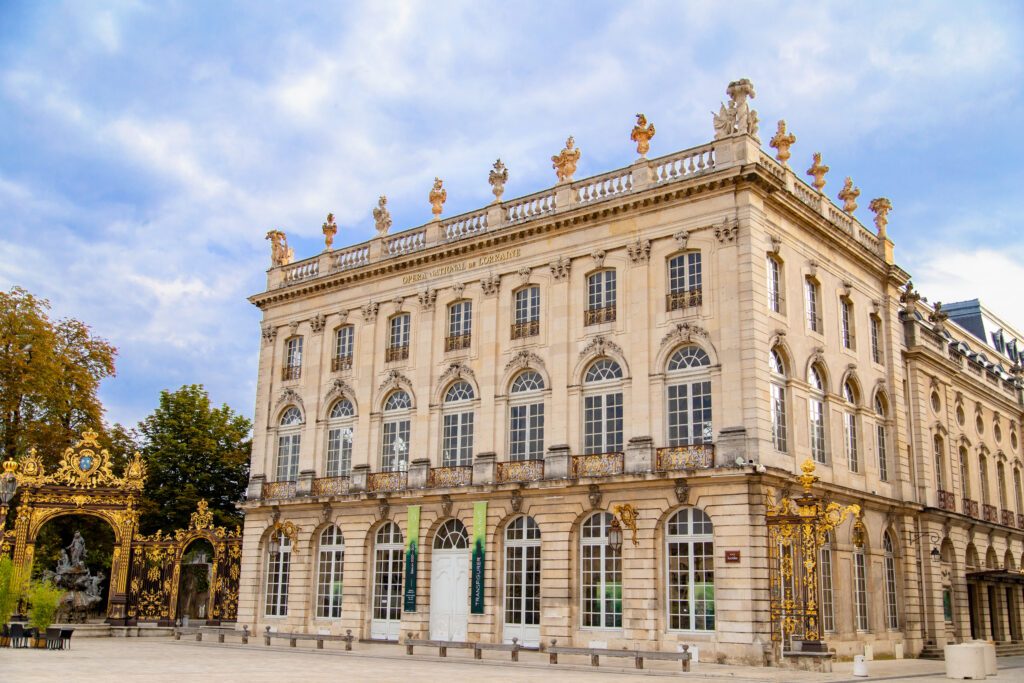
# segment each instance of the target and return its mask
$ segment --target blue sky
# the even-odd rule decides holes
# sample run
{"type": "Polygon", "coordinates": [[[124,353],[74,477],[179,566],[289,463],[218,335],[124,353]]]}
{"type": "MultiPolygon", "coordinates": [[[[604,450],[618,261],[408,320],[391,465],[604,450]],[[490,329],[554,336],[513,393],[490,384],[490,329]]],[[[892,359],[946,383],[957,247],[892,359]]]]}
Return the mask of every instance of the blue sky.
{"type": "Polygon", "coordinates": [[[572,133],[583,153],[577,178],[630,164],[636,152],[627,137],[637,111],[657,125],[653,157],[712,139],[711,116],[731,79],[752,78],[765,144],[781,117],[798,137],[790,165],[802,172],[818,150],[832,170],[826,192],[833,196],[848,174],[862,190],[859,218],[868,225],[867,199],[884,194],[894,201],[889,228],[898,256],[926,297],[948,301],[979,296],[999,315],[1024,328],[1024,225],[1017,205],[1024,182],[1022,68],[1024,5],[1014,2],[825,3],[383,2],[360,3],[231,2],[0,2],[0,286],[21,285],[52,300],[56,315],[79,317],[120,348],[119,374],[101,388],[110,421],[135,422],[154,408],[159,390],[194,382],[206,384],[214,399],[252,415],[260,315],[244,298],[265,286],[268,228],[284,228],[300,259],[322,249],[321,222],[333,210],[341,227],[336,247],[368,238],[373,232],[371,210],[379,193],[388,194],[396,230],[423,224],[430,216],[426,195],[436,174],[448,188],[447,216],[482,206],[492,198],[485,177],[499,154],[511,171],[505,197],[526,194],[554,184],[549,159],[572,133]]]}

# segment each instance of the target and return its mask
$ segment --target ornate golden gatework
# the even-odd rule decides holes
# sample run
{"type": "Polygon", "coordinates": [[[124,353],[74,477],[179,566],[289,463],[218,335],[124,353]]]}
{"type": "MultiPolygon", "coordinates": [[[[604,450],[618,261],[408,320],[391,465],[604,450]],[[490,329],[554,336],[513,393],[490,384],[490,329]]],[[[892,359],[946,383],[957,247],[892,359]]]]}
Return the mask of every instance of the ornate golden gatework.
{"type": "Polygon", "coordinates": [[[808,460],[801,466],[802,474],[797,478],[804,492],[793,499],[785,495],[776,502],[774,491],[769,489],[766,499],[766,518],[768,537],[770,584],[770,609],[772,625],[772,638],[784,652],[793,649],[793,640],[803,640],[801,650],[806,652],[823,651],[819,618],[820,577],[818,565],[820,550],[826,536],[851,515],[857,516],[861,513],[858,505],[843,506],[834,502],[826,503],[811,492],[817,480],[814,461],[808,460]]]}

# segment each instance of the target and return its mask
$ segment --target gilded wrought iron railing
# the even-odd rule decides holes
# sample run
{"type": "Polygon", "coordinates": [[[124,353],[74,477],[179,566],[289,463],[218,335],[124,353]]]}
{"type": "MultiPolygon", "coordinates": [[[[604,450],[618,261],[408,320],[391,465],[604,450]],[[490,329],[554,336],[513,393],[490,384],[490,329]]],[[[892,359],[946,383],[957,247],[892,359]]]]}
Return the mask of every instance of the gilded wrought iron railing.
{"type": "Polygon", "coordinates": [[[661,471],[669,471],[713,468],[714,464],[714,444],[694,444],[681,446],[658,448],[656,454],[656,470],[661,471]]]}
{"type": "Polygon", "coordinates": [[[624,454],[620,452],[610,452],[598,454],[578,455],[572,456],[571,469],[572,478],[616,476],[623,473],[624,465],[624,454]]]}
{"type": "Polygon", "coordinates": [[[951,512],[955,512],[955,501],[953,493],[939,489],[937,492],[938,494],[938,507],[951,512]]]}
{"type": "Polygon", "coordinates": [[[261,497],[265,499],[272,499],[291,498],[295,496],[296,486],[295,481],[279,481],[275,482],[265,482],[262,487],[261,497]]]}
{"type": "Polygon", "coordinates": [[[300,378],[301,374],[301,366],[297,365],[293,366],[286,366],[282,368],[282,380],[288,381],[289,380],[296,380],[300,378]]]}
{"type": "Polygon", "coordinates": [[[396,491],[407,488],[407,472],[396,471],[394,472],[378,472],[368,474],[367,481],[367,492],[396,491]]]}
{"type": "Polygon", "coordinates": [[[409,356],[409,345],[404,345],[402,346],[391,346],[386,349],[386,362],[390,362],[400,360],[406,360],[409,356]]]}
{"type": "Polygon", "coordinates": [[[1013,512],[1009,510],[1000,510],[1000,521],[1002,525],[1010,527],[1015,527],[1015,516],[1013,512]]]}
{"type": "Polygon", "coordinates": [[[985,521],[994,523],[998,523],[997,509],[995,506],[987,504],[982,504],[982,516],[985,521]]]}
{"type": "Polygon", "coordinates": [[[332,359],[332,371],[336,372],[346,370],[351,370],[353,359],[351,355],[346,356],[337,356],[332,359]]]}
{"type": "Polygon", "coordinates": [[[343,495],[349,493],[350,487],[350,478],[347,476],[318,478],[313,480],[311,492],[314,496],[337,495],[343,495]]]}
{"type": "Polygon", "coordinates": [[[962,513],[975,518],[979,518],[979,511],[978,502],[970,499],[962,499],[962,513]]]}
{"type": "Polygon", "coordinates": [[[530,320],[523,322],[511,324],[511,338],[514,339],[524,338],[539,335],[540,320],[530,320]]]}
{"type": "Polygon", "coordinates": [[[472,466],[452,466],[448,467],[431,468],[428,473],[427,480],[427,488],[448,488],[471,485],[472,483],[472,466]]]}
{"type": "Polygon", "coordinates": [[[457,335],[450,335],[445,338],[445,352],[450,351],[470,348],[472,334],[468,333],[467,334],[457,335]]]}
{"type": "Polygon", "coordinates": [[[537,460],[527,460],[503,462],[497,463],[496,468],[497,481],[500,483],[513,482],[529,482],[542,480],[544,475],[544,461],[539,459],[537,460]]]}
{"type": "Polygon", "coordinates": [[[589,309],[584,311],[584,325],[590,325],[608,322],[612,322],[616,320],[616,307],[614,304],[608,306],[589,309]]]}
{"type": "Polygon", "coordinates": [[[698,287],[690,289],[682,290],[671,292],[666,295],[666,310],[671,311],[694,307],[700,307],[702,304],[702,289],[698,287]]]}
{"type": "Polygon", "coordinates": [[[1024,529],[1024,514],[1018,513],[1016,517],[1017,521],[1017,527],[1020,529],[1024,529]]]}

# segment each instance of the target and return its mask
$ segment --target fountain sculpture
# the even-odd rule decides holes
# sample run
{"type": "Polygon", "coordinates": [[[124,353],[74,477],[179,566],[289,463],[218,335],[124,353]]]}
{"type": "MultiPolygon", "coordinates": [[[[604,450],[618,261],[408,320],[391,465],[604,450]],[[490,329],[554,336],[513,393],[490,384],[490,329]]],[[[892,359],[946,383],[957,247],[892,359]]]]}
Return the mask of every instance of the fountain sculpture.
{"type": "Polygon", "coordinates": [[[102,592],[101,585],[106,578],[102,571],[93,576],[85,563],[87,553],[84,540],[79,531],[75,530],[71,544],[62,550],[55,571],[45,571],[43,578],[52,582],[58,587],[66,591],[62,599],[60,609],[63,620],[69,623],[85,623],[88,614],[102,601],[102,592]]]}

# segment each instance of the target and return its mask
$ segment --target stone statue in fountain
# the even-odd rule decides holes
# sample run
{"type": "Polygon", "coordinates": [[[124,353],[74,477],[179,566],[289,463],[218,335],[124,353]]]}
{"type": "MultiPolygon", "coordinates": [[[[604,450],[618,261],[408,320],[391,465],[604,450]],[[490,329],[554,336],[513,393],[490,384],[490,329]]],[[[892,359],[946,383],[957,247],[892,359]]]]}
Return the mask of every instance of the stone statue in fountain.
{"type": "Polygon", "coordinates": [[[102,583],[106,578],[102,571],[93,576],[85,563],[87,552],[85,542],[79,531],[76,530],[71,544],[61,550],[55,571],[44,571],[44,579],[51,581],[58,587],[65,590],[61,603],[61,613],[59,618],[71,622],[84,622],[89,614],[102,600],[102,583]]]}

